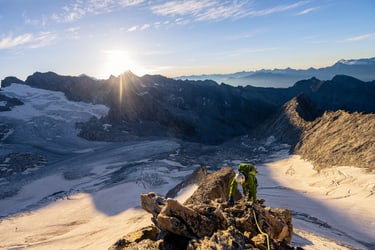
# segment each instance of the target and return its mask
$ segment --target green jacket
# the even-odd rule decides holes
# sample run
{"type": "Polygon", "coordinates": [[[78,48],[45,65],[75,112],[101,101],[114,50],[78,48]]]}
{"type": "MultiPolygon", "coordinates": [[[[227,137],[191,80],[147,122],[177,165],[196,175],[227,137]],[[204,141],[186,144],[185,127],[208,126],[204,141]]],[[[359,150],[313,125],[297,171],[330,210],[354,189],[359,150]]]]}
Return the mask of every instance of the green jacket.
{"type": "MultiPolygon", "coordinates": [[[[246,196],[254,202],[256,201],[257,184],[256,171],[255,167],[251,164],[241,163],[238,168],[238,172],[242,173],[245,177],[245,182],[242,186],[244,195],[246,196]]],[[[234,193],[237,188],[237,186],[236,177],[234,177],[230,185],[229,197],[233,197],[234,193]]]]}

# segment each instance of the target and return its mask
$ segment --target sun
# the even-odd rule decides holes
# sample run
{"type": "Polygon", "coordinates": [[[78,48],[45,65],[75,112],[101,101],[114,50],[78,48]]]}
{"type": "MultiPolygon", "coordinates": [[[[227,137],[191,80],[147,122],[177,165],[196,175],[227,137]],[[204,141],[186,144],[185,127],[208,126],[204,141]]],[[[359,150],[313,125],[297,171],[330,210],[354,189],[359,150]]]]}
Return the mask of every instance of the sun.
{"type": "Polygon", "coordinates": [[[146,74],[146,70],[133,60],[131,55],[129,51],[123,50],[102,50],[103,57],[102,58],[102,62],[99,75],[103,78],[107,78],[111,75],[117,76],[128,70],[129,70],[136,74],[141,76],[146,74]]]}

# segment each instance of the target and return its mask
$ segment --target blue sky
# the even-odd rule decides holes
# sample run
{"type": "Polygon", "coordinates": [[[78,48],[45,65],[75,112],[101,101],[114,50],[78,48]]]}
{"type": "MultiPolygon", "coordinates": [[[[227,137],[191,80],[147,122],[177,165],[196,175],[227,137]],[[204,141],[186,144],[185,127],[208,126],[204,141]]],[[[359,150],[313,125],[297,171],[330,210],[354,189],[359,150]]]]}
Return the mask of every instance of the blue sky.
{"type": "Polygon", "coordinates": [[[160,74],[170,77],[182,75],[209,73],[227,73],[263,69],[284,68],[288,67],[301,68],[330,66],[340,59],[351,59],[375,57],[375,0],[248,0],[242,1],[208,0],[167,1],[121,0],[72,0],[68,1],[46,0],[0,0],[0,79],[12,75],[24,79],[36,71],[44,72],[51,71],[65,75],[76,75],[85,74],[100,78],[108,78],[110,74],[117,75],[128,69],[139,75],[147,74],[160,74]]]}

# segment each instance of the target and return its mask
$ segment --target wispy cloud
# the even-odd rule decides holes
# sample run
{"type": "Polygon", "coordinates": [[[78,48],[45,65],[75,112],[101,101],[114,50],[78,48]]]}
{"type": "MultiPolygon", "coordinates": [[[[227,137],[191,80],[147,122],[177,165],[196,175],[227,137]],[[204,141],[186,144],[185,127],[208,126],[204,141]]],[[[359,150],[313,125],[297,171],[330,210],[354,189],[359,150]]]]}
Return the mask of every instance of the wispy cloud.
{"type": "Polygon", "coordinates": [[[214,20],[220,18],[228,18],[230,15],[235,16],[242,11],[240,7],[244,4],[233,3],[224,1],[224,2],[208,0],[199,1],[195,0],[189,0],[185,1],[172,1],[162,4],[151,7],[151,11],[155,14],[163,16],[191,16],[200,21],[207,20],[214,20]]]}
{"type": "Polygon", "coordinates": [[[143,25],[141,26],[143,27],[140,27],[141,32],[142,30],[146,30],[146,29],[150,28],[151,25],[147,23],[143,25]]]}
{"type": "Polygon", "coordinates": [[[41,19],[33,19],[28,16],[25,10],[22,14],[23,19],[25,24],[35,26],[44,26],[42,27],[46,26],[47,21],[47,17],[43,15],[41,19]]]}
{"type": "Polygon", "coordinates": [[[304,15],[318,10],[320,8],[318,7],[311,7],[313,8],[308,8],[303,10],[296,14],[299,15],[304,15]]]}
{"type": "Polygon", "coordinates": [[[247,14],[247,16],[251,16],[253,17],[270,15],[272,14],[284,12],[294,9],[295,9],[304,5],[308,2],[304,1],[301,1],[293,4],[285,5],[280,5],[270,8],[263,9],[259,10],[249,10],[247,14]]]}
{"type": "Polygon", "coordinates": [[[79,39],[80,37],[79,32],[81,28],[78,26],[74,26],[76,27],[72,27],[65,29],[65,31],[69,36],[71,38],[75,39],[79,39]]]}
{"type": "Polygon", "coordinates": [[[305,5],[308,1],[301,1],[287,5],[280,5],[269,8],[261,9],[255,9],[253,3],[254,2],[242,1],[244,2],[232,1],[204,0],[203,1],[191,0],[187,0],[183,1],[172,1],[157,5],[151,6],[151,11],[155,14],[163,16],[191,16],[197,21],[215,20],[234,19],[249,17],[253,17],[270,15],[276,13],[288,11],[305,5]]]}
{"type": "Polygon", "coordinates": [[[44,47],[48,45],[53,41],[55,40],[57,36],[55,33],[49,32],[40,32],[40,33],[34,36],[32,40],[28,46],[28,48],[37,48],[44,47]]]}
{"type": "Polygon", "coordinates": [[[133,32],[137,30],[138,29],[138,25],[135,25],[131,27],[126,31],[130,32],[133,32]]]}
{"type": "Polygon", "coordinates": [[[25,33],[27,34],[20,35],[15,37],[9,36],[1,39],[0,42],[0,49],[6,49],[22,45],[28,43],[33,39],[33,35],[29,33],[25,33]]]}
{"type": "Polygon", "coordinates": [[[243,3],[238,3],[234,2],[230,5],[216,5],[212,7],[209,8],[203,12],[200,13],[196,16],[198,21],[211,20],[216,20],[234,18],[232,19],[238,18],[242,18],[240,17],[246,16],[246,11],[245,4],[243,3]]]}
{"type": "Polygon", "coordinates": [[[140,4],[144,2],[144,0],[123,0],[119,1],[121,5],[125,7],[132,6],[140,4]]]}
{"type": "Polygon", "coordinates": [[[76,0],[68,5],[62,6],[61,12],[52,14],[51,17],[54,21],[63,23],[69,22],[73,22],[82,18],[87,15],[96,15],[111,12],[120,8],[124,8],[137,5],[143,3],[145,0],[120,0],[122,1],[114,0],[76,0]]]}
{"type": "Polygon", "coordinates": [[[54,33],[50,32],[41,32],[37,34],[34,34],[28,33],[13,37],[12,35],[8,35],[8,36],[1,39],[0,42],[0,49],[8,49],[16,47],[24,46],[27,48],[37,48],[44,47],[51,43],[52,41],[56,39],[56,35],[54,33]]]}
{"type": "Polygon", "coordinates": [[[375,39],[375,33],[368,33],[370,34],[366,34],[352,37],[347,38],[346,41],[357,41],[368,40],[372,39],[371,40],[375,39]]]}
{"type": "Polygon", "coordinates": [[[165,16],[172,15],[170,16],[181,15],[196,15],[203,11],[204,10],[215,5],[215,1],[205,0],[201,1],[193,0],[188,0],[186,1],[170,1],[163,4],[153,6],[151,9],[154,13],[160,15],[165,16]]]}

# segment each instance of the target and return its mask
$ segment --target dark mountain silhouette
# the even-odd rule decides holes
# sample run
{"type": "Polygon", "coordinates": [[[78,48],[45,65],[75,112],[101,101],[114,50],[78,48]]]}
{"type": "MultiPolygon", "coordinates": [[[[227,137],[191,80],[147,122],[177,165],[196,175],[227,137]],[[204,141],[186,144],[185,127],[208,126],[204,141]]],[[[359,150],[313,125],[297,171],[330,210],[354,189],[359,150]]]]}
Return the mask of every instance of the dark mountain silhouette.
{"type": "MultiPolygon", "coordinates": [[[[169,135],[211,143],[216,143],[231,137],[246,133],[249,128],[253,128],[263,120],[271,113],[275,111],[275,106],[263,100],[251,99],[241,96],[242,90],[224,84],[220,85],[212,81],[185,81],[170,79],[159,75],[138,77],[129,71],[118,77],[111,77],[107,80],[95,80],[85,76],[81,77],[61,76],[51,72],[45,73],[36,73],[28,77],[25,83],[34,87],[63,91],[70,100],[102,103],[110,107],[109,115],[101,122],[116,125],[111,129],[120,131],[126,129],[135,132],[137,125],[142,124],[143,130],[138,132],[144,135],[152,135],[157,131],[157,135],[169,135]]],[[[89,125],[80,127],[84,130],[81,134],[88,139],[105,139],[106,135],[98,133],[94,128],[103,128],[96,121],[92,121],[89,125]]],[[[113,135],[112,131],[108,132],[113,135]]]]}
{"type": "Polygon", "coordinates": [[[300,80],[307,79],[314,77],[324,80],[332,79],[336,75],[349,75],[364,81],[371,81],[375,79],[375,56],[374,58],[351,60],[341,60],[335,63],[334,65],[317,69],[313,68],[298,70],[290,68],[282,69],[276,69],[270,70],[264,69],[256,71],[245,71],[228,74],[219,74],[201,75],[183,76],[175,78],[177,79],[202,80],[210,79],[215,81],[237,86],[238,85],[242,85],[244,86],[249,85],[261,87],[268,86],[283,88],[291,86],[291,84],[300,80]]]}
{"type": "Polygon", "coordinates": [[[5,87],[9,86],[13,83],[23,83],[23,81],[19,79],[18,78],[13,76],[8,76],[10,77],[7,77],[1,81],[1,87],[5,87]]]}
{"type": "MultiPolygon", "coordinates": [[[[350,112],[375,113],[375,82],[364,82],[350,76],[338,75],[331,80],[323,81],[314,77],[307,80],[300,81],[288,88],[263,88],[250,86],[242,87],[235,87],[208,80],[204,81],[175,80],[158,75],[146,75],[140,78],[129,71],[117,77],[112,76],[106,80],[97,80],[84,75],[79,77],[67,76],[62,76],[52,72],[42,73],[37,72],[27,78],[25,84],[34,87],[63,92],[70,100],[104,104],[110,107],[108,116],[100,120],[93,119],[87,123],[79,125],[83,137],[93,140],[124,140],[133,139],[139,136],[170,136],[212,144],[216,144],[237,136],[246,134],[277,113],[284,104],[299,95],[299,101],[310,99],[317,111],[304,111],[315,115],[303,117],[308,120],[325,111],[333,111],[342,110],[350,112]],[[109,128],[103,130],[103,124],[112,124],[109,128]]],[[[5,82],[13,80],[6,78],[5,82]]]]}

